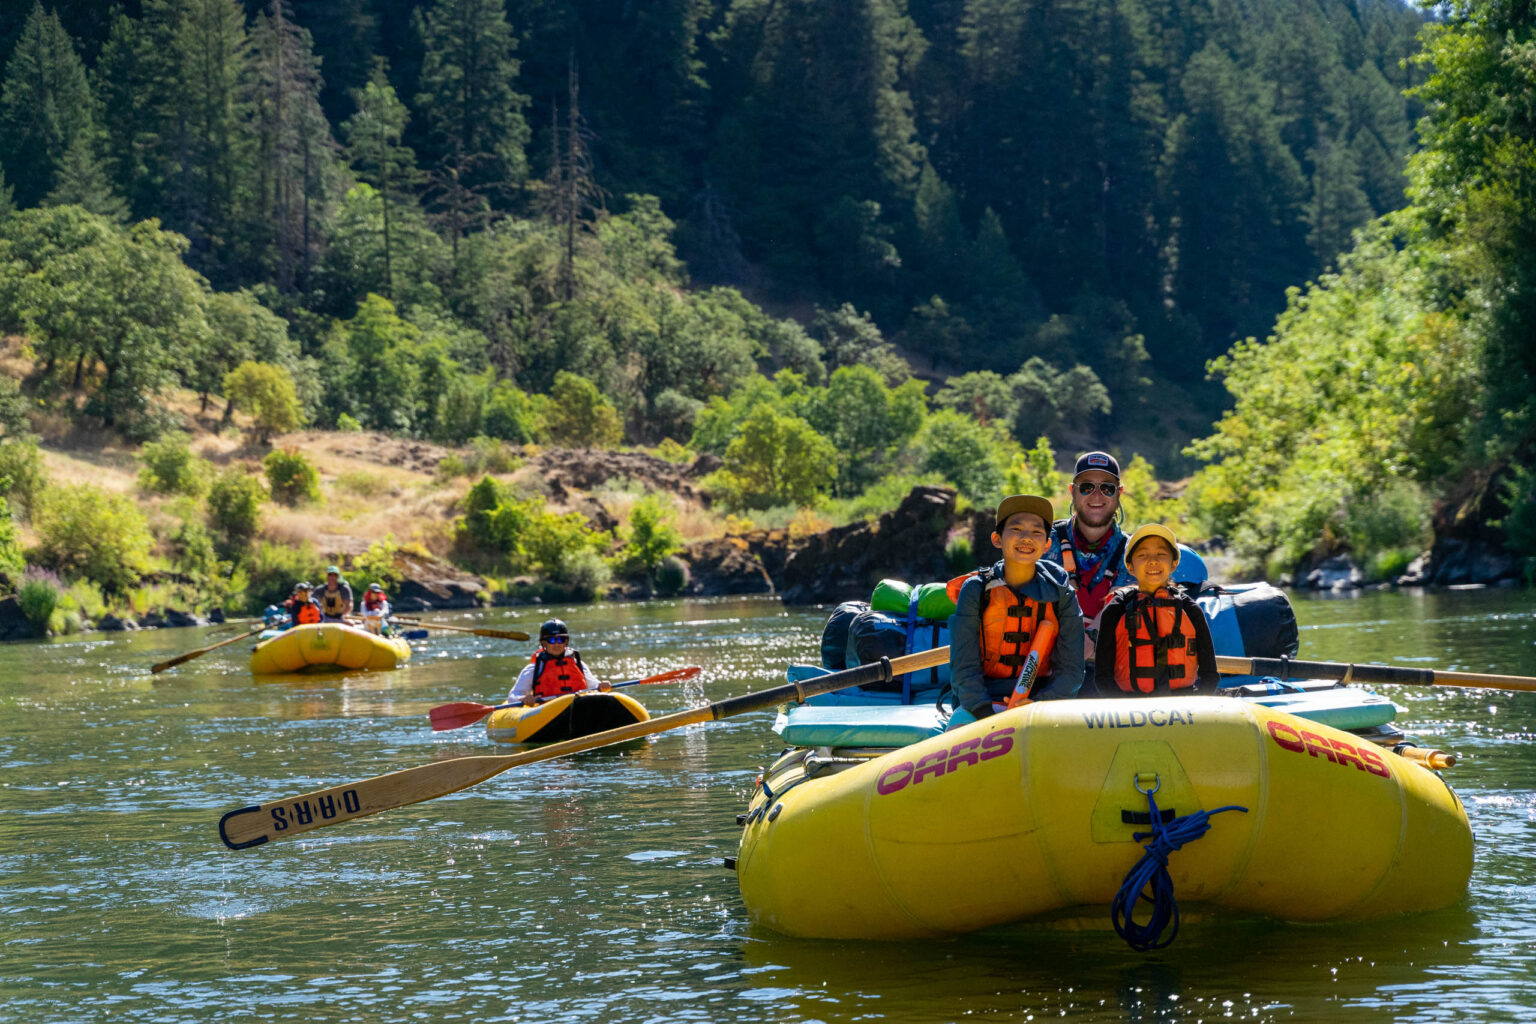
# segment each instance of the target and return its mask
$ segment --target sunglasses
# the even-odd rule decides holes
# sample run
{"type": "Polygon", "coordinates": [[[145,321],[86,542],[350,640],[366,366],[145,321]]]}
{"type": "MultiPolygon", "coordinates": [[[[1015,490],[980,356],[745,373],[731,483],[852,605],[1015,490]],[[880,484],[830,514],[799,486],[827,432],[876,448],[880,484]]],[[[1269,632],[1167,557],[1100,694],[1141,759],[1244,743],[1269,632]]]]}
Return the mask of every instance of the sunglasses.
{"type": "Polygon", "coordinates": [[[557,636],[551,636],[544,638],[542,642],[553,645],[562,644],[567,644],[569,639],[568,635],[559,635],[557,636]]]}
{"type": "Polygon", "coordinates": [[[1077,493],[1083,496],[1091,495],[1096,488],[1103,496],[1111,497],[1117,494],[1119,489],[1119,484],[1114,482],[1083,482],[1076,485],[1077,493]]]}

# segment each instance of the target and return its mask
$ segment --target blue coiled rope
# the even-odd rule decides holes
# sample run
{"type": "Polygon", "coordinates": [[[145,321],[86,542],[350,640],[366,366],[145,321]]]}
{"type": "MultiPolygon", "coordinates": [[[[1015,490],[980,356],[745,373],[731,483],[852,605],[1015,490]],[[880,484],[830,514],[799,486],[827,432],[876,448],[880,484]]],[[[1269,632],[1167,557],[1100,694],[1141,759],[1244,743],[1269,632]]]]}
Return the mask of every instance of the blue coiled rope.
{"type": "Polygon", "coordinates": [[[1138,780],[1136,788],[1147,796],[1152,831],[1133,833],[1133,839],[1138,842],[1151,838],[1145,845],[1145,854],[1127,875],[1110,906],[1114,930],[1137,952],[1147,952],[1165,947],[1173,942],[1179,930],[1180,916],[1174,893],[1173,883],[1167,869],[1169,854],[1202,836],[1210,829],[1210,817],[1215,814],[1234,810],[1246,813],[1247,807],[1231,805],[1178,817],[1164,824],[1153,795],[1161,782],[1150,789],[1142,789],[1138,780]],[[1133,918],[1133,913],[1140,898],[1154,904],[1151,916],[1146,924],[1137,924],[1133,918]]]}

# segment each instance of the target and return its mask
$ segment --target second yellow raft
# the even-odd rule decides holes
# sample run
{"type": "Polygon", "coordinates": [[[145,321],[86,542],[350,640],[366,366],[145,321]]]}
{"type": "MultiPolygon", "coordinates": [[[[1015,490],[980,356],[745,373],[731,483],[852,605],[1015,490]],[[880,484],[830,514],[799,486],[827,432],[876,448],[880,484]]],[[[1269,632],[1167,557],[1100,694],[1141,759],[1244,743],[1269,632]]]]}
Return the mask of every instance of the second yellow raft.
{"type": "Polygon", "coordinates": [[[1137,788],[1154,789],[1159,809],[1180,815],[1235,804],[1248,810],[1216,815],[1207,835],[1172,854],[1168,865],[1180,904],[1207,904],[1294,921],[1329,921],[1441,908],[1462,898],[1470,877],[1473,843],[1464,807],[1440,776],[1351,734],[1241,700],[1210,698],[1058,701],[1028,705],[860,763],[825,748],[793,751],[769,770],[749,806],[736,869],[743,898],[754,920],[784,934],[830,938],[903,938],[956,933],[1082,907],[1106,910],[1143,849],[1131,834],[1147,830],[1148,800],[1137,788]]]}
{"type": "Polygon", "coordinates": [[[339,623],[297,625],[257,645],[251,656],[251,671],[256,674],[292,673],[311,668],[364,669],[393,669],[409,661],[412,649],[404,639],[379,635],[339,623]]]}

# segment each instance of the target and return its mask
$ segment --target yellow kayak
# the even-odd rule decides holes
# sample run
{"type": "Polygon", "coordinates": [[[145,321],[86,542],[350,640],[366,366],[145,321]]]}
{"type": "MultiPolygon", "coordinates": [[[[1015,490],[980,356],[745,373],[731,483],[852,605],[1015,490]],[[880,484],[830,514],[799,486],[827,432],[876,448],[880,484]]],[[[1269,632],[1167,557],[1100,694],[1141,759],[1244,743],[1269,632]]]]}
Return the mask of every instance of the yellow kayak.
{"type": "Polygon", "coordinates": [[[1149,828],[1148,788],[1161,814],[1187,815],[1235,804],[1248,810],[1213,815],[1208,833],[1170,855],[1168,865],[1179,904],[1203,904],[1294,921],[1322,922],[1442,908],[1463,898],[1472,867],[1472,836],[1462,802],[1439,775],[1352,734],[1256,704],[1222,697],[1037,702],[875,757],[875,750],[806,748],[791,751],[768,770],[749,806],[736,867],[743,900],[756,922],[789,935],[828,938],[905,938],[952,934],[1086,907],[1104,915],[1143,848],[1131,835],[1149,828]]]}
{"type": "Polygon", "coordinates": [[[294,673],[310,668],[365,669],[393,669],[409,661],[412,649],[404,639],[378,635],[340,623],[298,625],[258,644],[252,653],[251,670],[256,674],[294,673]]]}
{"type": "Polygon", "coordinates": [[[640,703],[627,695],[614,692],[585,691],[557,696],[533,707],[516,706],[497,710],[487,719],[487,735],[492,740],[504,743],[546,743],[581,737],[650,719],[650,715],[640,703]]]}

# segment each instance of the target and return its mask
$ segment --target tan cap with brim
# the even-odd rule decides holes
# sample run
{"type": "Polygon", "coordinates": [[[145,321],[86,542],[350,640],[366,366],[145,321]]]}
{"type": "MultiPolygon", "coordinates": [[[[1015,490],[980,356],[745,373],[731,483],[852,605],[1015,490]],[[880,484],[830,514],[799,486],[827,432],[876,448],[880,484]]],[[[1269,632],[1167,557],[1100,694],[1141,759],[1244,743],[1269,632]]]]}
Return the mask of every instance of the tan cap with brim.
{"type": "Polygon", "coordinates": [[[1178,562],[1180,555],[1178,543],[1172,530],[1165,526],[1158,524],[1147,524],[1138,528],[1131,537],[1126,549],[1126,559],[1128,560],[1138,544],[1142,541],[1151,537],[1157,537],[1166,541],[1173,553],[1174,565],[1178,562]]]}
{"type": "Polygon", "coordinates": [[[1000,532],[1010,516],[1022,512],[1035,514],[1041,518],[1048,529],[1054,520],[1053,506],[1048,499],[1035,495],[1013,495],[1004,499],[997,508],[995,520],[997,532],[1000,532]]]}

